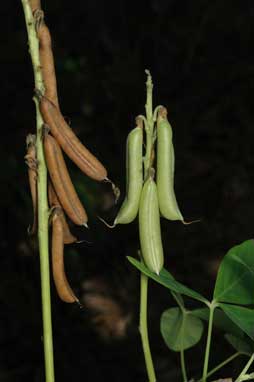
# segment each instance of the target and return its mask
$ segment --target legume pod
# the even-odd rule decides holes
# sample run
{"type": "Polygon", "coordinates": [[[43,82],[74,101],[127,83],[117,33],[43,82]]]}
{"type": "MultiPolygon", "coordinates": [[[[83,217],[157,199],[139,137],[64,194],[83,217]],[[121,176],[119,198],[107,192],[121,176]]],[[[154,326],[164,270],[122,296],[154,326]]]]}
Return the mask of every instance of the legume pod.
{"type": "Polygon", "coordinates": [[[167,119],[167,111],[165,108],[161,108],[158,113],[157,124],[157,184],[158,192],[159,208],[162,216],[170,220],[180,220],[184,222],[184,219],[182,215],[178,206],[174,190],[174,149],[172,139],[172,129],[167,119]]]}
{"type": "Polygon", "coordinates": [[[164,260],[163,249],[161,237],[160,220],[159,208],[157,192],[157,188],[155,182],[150,176],[145,183],[142,192],[140,201],[139,212],[139,227],[140,241],[142,256],[146,266],[153,272],[159,274],[163,266],[164,260]]]}
{"type": "Polygon", "coordinates": [[[120,209],[116,218],[115,217],[114,225],[119,224],[127,224],[132,222],[137,216],[142,188],[143,180],[142,155],[143,135],[142,120],[139,118],[136,119],[137,127],[132,130],[129,134],[127,139],[126,148],[126,196],[124,201],[120,209]]]}

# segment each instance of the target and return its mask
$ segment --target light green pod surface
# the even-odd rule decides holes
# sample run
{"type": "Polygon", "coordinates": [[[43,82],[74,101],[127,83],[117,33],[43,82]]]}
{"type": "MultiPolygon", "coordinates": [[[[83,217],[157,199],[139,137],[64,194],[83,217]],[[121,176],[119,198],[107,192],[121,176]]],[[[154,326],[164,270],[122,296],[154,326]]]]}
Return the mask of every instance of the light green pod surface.
{"type": "Polygon", "coordinates": [[[159,208],[162,216],[170,220],[179,220],[184,221],[183,217],[179,209],[175,195],[174,188],[174,164],[175,160],[174,155],[174,149],[172,139],[172,129],[167,119],[165,118],[159,118],[157,125],[157,184],[158,190],[159,208]]]}
{"type": "Polygon", "coordinates": [[[115,217],[114,225],[119,224],[127,224],[132,222],[137,216],[142,188],[143,182],[143,159],[142,155],[143,135],[143,129],[140,127],[135,127],[129,134],[127,139],[126,148],[126,196],[124,201],[120,209],[116,218],[115,217]]]}
{"type": "Polygon", "coordinates": [[[153,272],[159,274],[163,266],[164,260],[163,249],[161,237],[160,220],[159,208],[156,184],[152,178],[148,178],[144,185],[141,196],[139,210],[139,229],[140,241],[142,256],[146,266],[153,272]]]}

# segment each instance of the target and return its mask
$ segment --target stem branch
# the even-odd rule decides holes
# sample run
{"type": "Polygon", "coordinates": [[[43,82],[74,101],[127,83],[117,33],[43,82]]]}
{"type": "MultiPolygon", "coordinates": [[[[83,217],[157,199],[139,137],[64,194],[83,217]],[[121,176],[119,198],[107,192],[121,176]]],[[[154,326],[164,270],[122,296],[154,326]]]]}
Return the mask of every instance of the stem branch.
{"type": "Polygon", "coordinates": [[[243,378],[247,372],[254,360],[254,352],[252,355],[245,366],[240,374],[237,378],[235,382],[240,382],[245,378],[243,378]]]}
{"type": "MultiPolygon", "coordinates": [[[[243,353],[237,352],[235,353],[226,359],[215,367],[210,371],[207,374],[207,378],[214,374],[216,372],[230,362],[243,353]]],[[[203,380],[201,379],[199,380],[197,381],[200,382],[203,380]]]]}

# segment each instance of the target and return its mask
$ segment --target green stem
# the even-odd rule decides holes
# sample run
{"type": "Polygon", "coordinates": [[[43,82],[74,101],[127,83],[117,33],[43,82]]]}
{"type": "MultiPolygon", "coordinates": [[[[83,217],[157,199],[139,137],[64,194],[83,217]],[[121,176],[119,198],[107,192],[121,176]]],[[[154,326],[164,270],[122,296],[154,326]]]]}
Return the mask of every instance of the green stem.
{"type": "Polygon", "coordinates": [[[217,306],[215,302],[212,302],[209,308],[210,308],[209,320],[208,329],[207,339],[205,355],[203,371],[202,382],[205,382],[207,378],[208,365],[209,361],[210,348],[211,344],[212,327],[213,323],[213,319],[214,311],[217,306]]]}
{"type": "MultiPolygon", "coordinates": [[[[235,353],[226,359],[215,367],[210,371],[208,372],[207,377],[207,378],[214,374],[216,372],[230,362],[243,353],[237,352],[235,353]]],[[[201,379],[199,380],[197,381],[200,382],[203,380],[201,379]]]]}
{"type": "Polygon", "coordinates": [[[184,314],[185,310],[185,309],[183,301],[180,293],[178,293],[171,291],[171,293],[173,297],[177,303],[179,307],[184,314]]]}
{"type": "Polygon", "coordinates": [[[149,71],[147,70],[146,69],[147,79],[146,85],[147,91],[147,96],[145,108],[146,110],[146,117],[147,123],[145,124],[146,136],[146,152],[144,160],[144,179],[146,180],[149,175],[151,164],[152,153],[153,147],[153,128],[154,124],[153,117],[152,94],[153,87],[152,78],[149,71]]]}
{"type": "MultiPolygon", "coordinates": [[[[43,337],[45,364],[45,377],[46,382],[54,382],[53,340],[52,335],[51,309],[50,290],[49,260],[48,247],[48,213],[47,190],[47,170],[44,158],[42,136],[42,129],[43,121],[39,109],[38,101],[35,99],[36,109],[36,122],[37,134],[36,143],[38,167],[37,172],[38,176],[37,180],[38,194],[38,233],[40,260],[41,280],[42,307],[43,323],[43,337]]],[[[39,53],[39,44],[35,27],[35,22],[32,13],[30,5],[28,0],[21,0],[22,2],[25,18],[29,44],[29,48],[34,72],[35,88],[38,89],[42,93],[44,92],[44,88],[40,64],[39,53]]]]}
{"type": "Polygon", "coordinates": [[[147,80],[146,84],[147,92],[147,96],[145,108],[146,110],[146,115],[149,126],[150,128],[152,124],[153,126],[153,107],[152,103],[153,103],[152,95],[153,87],[152,78],[149,70],[145,70],[145,72],[147,75],[147,80]]]}
{"type": "MultiPolygon", "coordinates": [[[[171,293],[173,297],[177,303],[179,307],[182,312],[184,318],[184,320],[187,313],[182,299],[181,294],[174,292],[171,291],[171,293]]],[[[185,361],[185,354],[183,349],[181,349],[180,354],[181,369],[184,382],[187,382],[188,380],[186,368],[185,361]]]]}
{"type": "Polygon", "coordinates": [[[141,272],[140,287],[140,322],[139,327],[142,343],[145,360],[146,367],[149,380],[149,382],[156,382],[156,378],[150,349],[148,333],[147,322],[147,306],[148,284],[148,277],[142,273],[141,272]]]}
{"type": "Polygon", "coordinates": [[[181,368],[183,379],[184,382],[187,382],[188,381],[186,369],[185,362],[184,351],[185,350],[181,349],[180,354],[181,368]]]}
{"type": "Polygon", "coordinates": [[[237,378],[235,382],[240,382],[240,380],[241,382],[243,375],[244,377],[247,372],[252,363],[253,363],[254,359],[254,353],[253,353],[246,365],[243,369],[239,376],[237,378]]]}
{"type": "MultiPolygon", "coordinates": [[[[152,359],[149,342],[147,323],[147,307],[148,285],[148,277],[142,273],[140,275],[140,323],[139,328],[141,337],[147,372],[149,378],[149,382],[155,382],[156,378],[152,359]]],[[[146,71],[148,77],[146,82],[147,88],[146,113],[146,119],[147,123],[145,123],[146,137],[146,152],[144,160],[144,174],[145,180],[149,175],[150,165],[151,161],[152,149],[153,119],[152,104],[152,87],[153,87],[151,75],[150,75],[149,71],[146,71]]],[[[142,259],[142,252],[141,257],[142,259]]]]}

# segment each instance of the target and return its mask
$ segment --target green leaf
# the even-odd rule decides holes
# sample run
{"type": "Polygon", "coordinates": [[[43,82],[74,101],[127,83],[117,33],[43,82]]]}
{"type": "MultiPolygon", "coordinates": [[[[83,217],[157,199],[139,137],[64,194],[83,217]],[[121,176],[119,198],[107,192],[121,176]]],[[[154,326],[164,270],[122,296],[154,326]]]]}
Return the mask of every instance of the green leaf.
{"type": "MultiPolygon", "coordinates": [[[[228,333],[232,333],[235,337],[241,338],[244,336],[244,332],[225,314],[223,310],[217,308],[217,309],[214,310],[213,325],[219,329],[224,331],[228,333]]],[[[201,309],[197,309],[190,311],[191,314],[204,320],[208,322],[209,320],[209,308],[199,308],[201,309]]]]}
{"type": "MultiPolygon", "coordinates": [[[[173,296],[176,300],[178,304],[180,304],[183,308],[184,306],[184,301],[180,293],[177,293],[173,291],[171,291],[171,292],[173,296]]],[[[172,274],[164,268],[163,268],[160,273],[161,276],[172,279],[173,280],[175,280],[172,274]]]]}
{"type": "Polygon", "coordinates": [[[193,316],[177,307],[171,308],[163,312],[160,323],[160,328],[162,336],[167,346],[172,350],[177,352],[183,350],[185,350],[192,347],[198,343],[202,336],[203,330],[203,325],[202,321],[198,318],[193,316]]]}
{"type": "Polygon", "coordinates": [[[167,270],[164,268],[162,268],[161,272],[160,270],[160,275],[167,278],[174,280],[175,280],[174,276],[167,270]]]}
{"type": "Polygon", "coordinates": [[[231,344],[233,348],[239,352],[239,353],[251,356],[253,353],[253,346],[251,346],[251,344],[244,340],[234,336],[231,334],[225,334],[225,339],[231,344]]]}
{"type": "Polygon", "coordinates": [[[246,305],[254,304],[254,240],[248,240],[230,249],[223,259],[219,269],[214,292],[214,297],[217,301],[237,304],[246,305]]]}
{"type": "Polygon", "coordinates": [[[253,340],[254,338],[254,309],[233,305],[223,304],[225,303],[220,303],[219,305],[223,310],[228,317],[237,325],[253,340]]]}
{"type": "Polygon", "coordinates": [[[163,268],[160,273],[160,275],[157,275],[149,270],[146,266],[139,261],[131,257],[127,257],[128,260],[138,269],[143,273],[154,280],[155,281],[174,292],[183,294],[206,304],[210,302],[207,299],[197,292],[196,292],[177,281],[176,281],[170,273],[163,268]]]}

